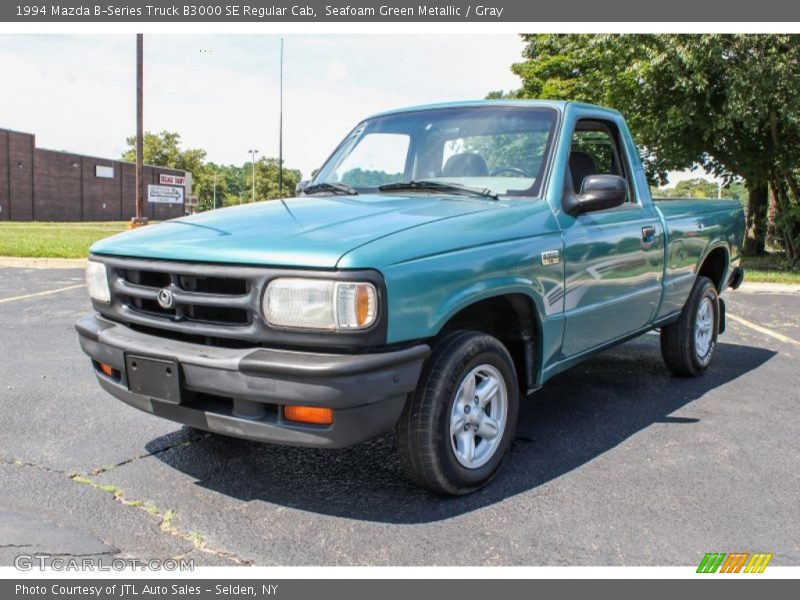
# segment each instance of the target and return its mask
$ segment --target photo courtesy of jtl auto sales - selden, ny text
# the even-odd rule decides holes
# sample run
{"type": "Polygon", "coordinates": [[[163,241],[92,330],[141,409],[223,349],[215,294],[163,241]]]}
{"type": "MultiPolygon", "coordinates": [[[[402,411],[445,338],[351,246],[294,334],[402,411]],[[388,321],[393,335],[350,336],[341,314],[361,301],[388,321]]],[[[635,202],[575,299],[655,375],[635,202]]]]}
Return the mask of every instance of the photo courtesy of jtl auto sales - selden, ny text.
{"type": "Polygon", "coordinates": [[[331,600],[593,598],[672,600],[798,597],[800,575],[800,5],[785,0],[647,3],[634,1],[446,0],[165,1],[161,0],[11,0],[0,4],[0,599],[5,600],[331,600]]]}

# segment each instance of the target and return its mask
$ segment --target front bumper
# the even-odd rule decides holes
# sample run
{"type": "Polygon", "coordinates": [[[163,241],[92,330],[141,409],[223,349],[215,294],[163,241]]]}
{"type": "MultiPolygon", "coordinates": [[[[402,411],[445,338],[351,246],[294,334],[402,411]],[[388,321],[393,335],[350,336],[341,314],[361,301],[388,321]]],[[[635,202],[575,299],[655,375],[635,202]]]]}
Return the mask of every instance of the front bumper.
{"type": "Polygon", "coordinates": [[[82,350],[93,359],[98,380],[104,389],[122,401],[143,411],[204,430],[252,440],[304,446],[343,447],[367,440],[389,430],[399,418],[407,395],[415,389],[424,362],[431,350],[424,343],[394,351],[361,355],[329,354],[260,348],[235,349],[205,346],[149,335],[96,315],[83,318],[76,323],[82,350]],[[125,353],[177,360],[181,367],[184,397],[179,404],[153,398],[128,390],[125,353]],[[286,421],[281,408],[286,405],[319,406],[333,408],[334,422],[328,426],[308,425],[286,421]],[[112,378],[98,370],[98,363],[109,364],[116,372],[112,378]]]}

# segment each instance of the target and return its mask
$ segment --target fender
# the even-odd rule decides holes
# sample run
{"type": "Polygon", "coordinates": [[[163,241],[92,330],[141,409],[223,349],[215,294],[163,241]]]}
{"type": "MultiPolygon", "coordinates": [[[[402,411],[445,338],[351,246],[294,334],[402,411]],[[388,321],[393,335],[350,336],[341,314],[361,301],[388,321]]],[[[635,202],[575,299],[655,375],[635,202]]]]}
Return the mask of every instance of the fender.
{"type": "MultiPolygon", "coordinates": [[[[516,279],[492,279],[474,283],[460,290],[435,312],[436,320],[433,328],[437,336],[456,315],[472,306],[491,299],[512,296],[509,300],[512,305],[525,299],[530,302],[530,309],[531,321],[529,327],[520,332],[520,338],[523,343],[526,372],[527,394],[541,386],[543,366],[552,352],[544,343],[545,339],[553,339],[553,334],[560,340],[563,333],[563,318],[546,320],[542,295],[543,291],[541,286],[530,280],[516,279]],[[544,331],[546,322],[548,332],[544,331]]],[[[517,310],[521,312],[524,307],[516,306],[517,310]]]]}

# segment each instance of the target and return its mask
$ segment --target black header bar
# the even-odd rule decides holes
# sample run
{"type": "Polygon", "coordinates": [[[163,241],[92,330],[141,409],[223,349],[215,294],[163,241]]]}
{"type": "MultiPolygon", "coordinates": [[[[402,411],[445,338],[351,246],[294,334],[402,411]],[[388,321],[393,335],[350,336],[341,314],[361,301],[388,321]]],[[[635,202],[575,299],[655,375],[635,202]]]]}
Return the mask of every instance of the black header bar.
{"type": "MultiPolygon", "coordinates": [[[[731,0],[721,3],[674,0],[667,2],[644,2],[640,0],[570,0],[566,2],[554,0],[488,0],[484,2],[469,0],[308,0],[297,2],[274,0],[200,0],[192,2],[161,0],[117,0],[105,1],[59,0],[3,0],[0,4],[0,21],[37,23],[54,22],[251,22],[564,22],[568,23],[643,22],[777,22],[785,24],[800,21],[800,3],[783,0],[731,0]]],[[[786,26],[787,31],[797,31],[796,27],[786,26]]]]}

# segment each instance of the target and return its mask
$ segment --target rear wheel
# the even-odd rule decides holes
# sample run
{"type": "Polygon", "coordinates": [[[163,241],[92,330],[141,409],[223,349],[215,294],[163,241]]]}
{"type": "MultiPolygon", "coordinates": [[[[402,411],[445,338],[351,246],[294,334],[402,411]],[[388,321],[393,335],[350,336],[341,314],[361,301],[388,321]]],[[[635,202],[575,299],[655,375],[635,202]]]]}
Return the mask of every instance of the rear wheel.
{"type": "Polygon", "coordinates": [[[506,347],[494,337],[477,332],[461,331],[446,335],[435,347],[424,369],[415,393],[409,398],[396,430],[399,456],[404,469],[411,479],[422,486],[442,494],[459,495],[468,493],[487,483],[496,473],[507,453],[516,427],[519,391],[513,361],[506,347]]]}
{"type": "Polygon", "coordinates": [[[703,372],[710,364],[715,353],[719,324],[719,300],[716,288],[711,280],[699,275],[678,320],[661,328],[661,352],[666,365],[674,374],[682,376],[694,376],[703,372]]]}

